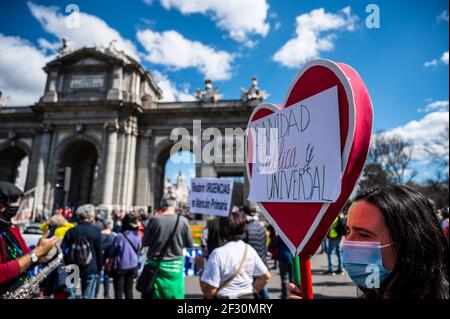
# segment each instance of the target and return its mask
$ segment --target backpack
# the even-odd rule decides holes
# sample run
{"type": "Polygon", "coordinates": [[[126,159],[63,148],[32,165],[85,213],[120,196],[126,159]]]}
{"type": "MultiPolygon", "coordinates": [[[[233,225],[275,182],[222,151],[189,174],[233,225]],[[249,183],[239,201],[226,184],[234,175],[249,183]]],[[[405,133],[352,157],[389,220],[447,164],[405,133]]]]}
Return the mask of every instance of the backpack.
{"type": "Polygon", "coordinates": [[[74,264],[79,266],[82,268],[88,266],[92,259],[93,259],[91,246],[89,242],[85,236],[79,235],[71,245],[69,248],[68,261],[69,264],[74,264]]]}

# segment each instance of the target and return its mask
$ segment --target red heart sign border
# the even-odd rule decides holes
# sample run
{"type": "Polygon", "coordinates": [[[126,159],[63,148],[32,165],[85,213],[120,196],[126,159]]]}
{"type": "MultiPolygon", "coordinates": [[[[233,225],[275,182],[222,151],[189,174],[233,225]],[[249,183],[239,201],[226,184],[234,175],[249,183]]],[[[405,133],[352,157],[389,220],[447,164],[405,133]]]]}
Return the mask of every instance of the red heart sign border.
{"type": "MultiPolygon", "coordinates": [[[[283,107],[267,103],[262,103],[253,110],[248,123],[248,127],[254,121],[279,111],[284,107],[288,107],[330,88],[337,86],[339,103],[342,161],[341,194],[335,203],[258,203],[265,217],[278,233],[294,255],[313,256],[329,230],[331,225],[351,195],[362,173],[369,152],[372,129],[373,113],[371,100],[367,89],[359,74],[349,65],[321,59],[313,61],[305,65],[292,83],[283,107]]],[[[248,179],[251,184],[251,176],[252,136],[250,131],[246,143],[246,166],[248,179]]]]}

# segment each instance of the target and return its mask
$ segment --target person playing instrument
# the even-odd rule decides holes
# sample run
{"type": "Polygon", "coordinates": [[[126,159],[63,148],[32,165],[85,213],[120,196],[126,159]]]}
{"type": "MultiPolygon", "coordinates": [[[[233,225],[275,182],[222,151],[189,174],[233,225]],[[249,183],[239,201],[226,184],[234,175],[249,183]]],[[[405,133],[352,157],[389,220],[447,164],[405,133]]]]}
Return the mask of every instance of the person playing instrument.
{"type": "Polygon", "coordinates": [[[28,248],[17,227],[12,225],[11,219],[17,214],[19,206],[19,198],[23,196],[23,192],[18,188],[12,184],[7,182],[0,182],[0,296],[9,291],[13,290],[21,285],[28,277],[27,270],[38,263],[42,263],[49,252],[56,245],[57,241],[56,237],[46,238],[48,234],[45,234],[39,241],[37,246],[33,251],[28,248]]]}

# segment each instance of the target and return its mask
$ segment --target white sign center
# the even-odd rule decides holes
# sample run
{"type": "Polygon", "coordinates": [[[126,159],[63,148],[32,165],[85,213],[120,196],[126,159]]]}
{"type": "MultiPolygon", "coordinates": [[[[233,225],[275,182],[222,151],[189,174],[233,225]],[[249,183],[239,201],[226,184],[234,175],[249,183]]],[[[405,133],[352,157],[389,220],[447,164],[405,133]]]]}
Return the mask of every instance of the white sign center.
{"type": "Polygon", "coordinates": [[[338,92],[335,86],[275,113],[253,122],[250,126],[253,143],[253,161],[249,200],[257,202],[314,202],[318,203],[335,202],[339,197],[341,190],[341,153],[338,92]]]}
{"type": "Polygon", "coordinates": [[[190,198],[189,200],[191,213],[215,215],[225,217],[229,215],[233,189],[233,179],[227,179],[199,178],[193,178],[191,181],[190,198]]]}

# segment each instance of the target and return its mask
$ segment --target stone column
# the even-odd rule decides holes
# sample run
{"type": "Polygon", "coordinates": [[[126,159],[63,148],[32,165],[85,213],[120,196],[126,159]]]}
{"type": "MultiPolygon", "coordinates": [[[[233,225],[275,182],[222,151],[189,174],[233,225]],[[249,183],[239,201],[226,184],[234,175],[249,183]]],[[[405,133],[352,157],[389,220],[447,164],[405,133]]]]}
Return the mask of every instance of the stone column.
{"type": "Polygon", "coordinates": [[[42,129],[41,140],[37,159],[36,184],[36,190],[35,197],[36,205],[42,205],[44,202],[45,180],[45,176],[48,168],[49,151],[51,143],[51,138],[53,129],[51,125],[47,125],[43,124],[42,129]]]}
{"type": "Polygon", "coordinates": [[[127,145],[127,141],[126,126],[124,122],[120,122],[119,127],[117,139],[117,151],[115,169],[115,180],[116,186],[114,189],[114,193],[115,203],[118,209],[123,209],[122,204],[123,206],[122,198],[124,190],[124,177],[126,165],[127,145]]]}
{"type": "Polygon", "coordinates": [[[114,180],[117,149],[117,138],[118,124],[116,120],[111,122],[105,123],[105,128],[107,131],[107,145],[106,154],[104,157],[105,161],[104,177],[103,190],[102,203],[100,206],[108,211],[112,209],[112,204],[114,184],[114,180]]]}
{"type": "Polygon", "coordinates": [[[127,206],[131,209],[133,204],[134,191],[136,167],[136,148],[138,132],[137,133],[137,128],[133,127],[131,134],[131,154],[129,162],[129,174],[128,178],[127,197],[126,202],[127,206]]]}
{"type": "Polygon", "coordinates": [[[134,205],[137,210],[143,208],[146,212],[148,205],[153,206],[150,202],[150,168],[148,164],[150,153],[150,144],[152,135],[152,131],[149,129],[145,130],[141,130],[138,139],[139,147],[138,145],[137,151],[136,166],[137,170],[136,173],[134,197],[134,205]]]}
{"type": "Polygon", "coordinates": [[[129,184],[129,175],[131,167],[130,166],[130,162],[132,147],[132,128],[130,122],[125,122],[125,131],[124,136],[125,146],[124,159],[121,165],[123,168],[123,172],[121,178],[121,185],[122,189],[120,195],[120,204],[123,208],[127,210],[129,209],[127,201],[129,184]]]}

